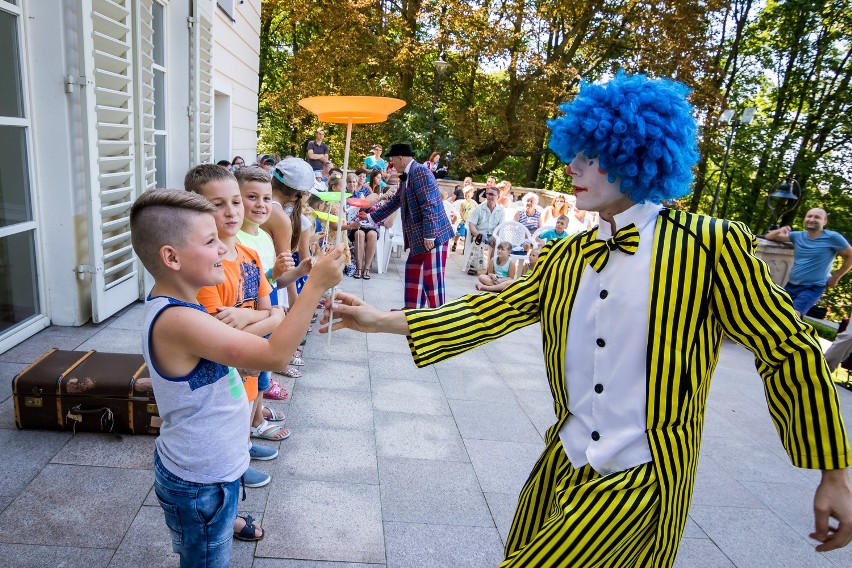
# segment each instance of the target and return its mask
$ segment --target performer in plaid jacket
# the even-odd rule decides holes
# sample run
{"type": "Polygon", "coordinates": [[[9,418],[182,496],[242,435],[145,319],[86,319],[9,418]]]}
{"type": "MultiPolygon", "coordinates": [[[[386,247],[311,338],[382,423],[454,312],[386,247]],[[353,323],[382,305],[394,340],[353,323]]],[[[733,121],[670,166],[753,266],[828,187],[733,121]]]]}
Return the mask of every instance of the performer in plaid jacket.
{"type": "Polygon", "coordinates": [[[401,210],[405,249],[409,250],[405,273],[405,308],[441,306],[445,301],[444,274],[448,243],[454,234],[451,224],[446,214],[436,180],[429,169],[413,160],[413,151],[408,144],[393,144],[387,154],[388,160],[400,174],[400,188],[391,199],[371,209],[370,216],[374,222],[381,223],[397,209],[401,210]]]}

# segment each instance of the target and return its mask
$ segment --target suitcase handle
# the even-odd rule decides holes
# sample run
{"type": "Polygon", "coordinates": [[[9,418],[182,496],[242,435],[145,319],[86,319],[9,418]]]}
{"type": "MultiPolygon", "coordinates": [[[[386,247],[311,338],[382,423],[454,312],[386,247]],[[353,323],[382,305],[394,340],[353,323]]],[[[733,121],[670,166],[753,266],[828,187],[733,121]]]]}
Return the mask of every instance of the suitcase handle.
{"type": "Polygon", "coordinates": [[[82,421],[82,414],[101,414],[101,430],[115,435],[120,439],[120,434],[114,432],[115,421],[113,411],[109,407],[87,408],[83,408],[83,404],[77,404],[70,409],[65,419],[75,420],[73,430],[76,434],[76,423],[82,421]]]}

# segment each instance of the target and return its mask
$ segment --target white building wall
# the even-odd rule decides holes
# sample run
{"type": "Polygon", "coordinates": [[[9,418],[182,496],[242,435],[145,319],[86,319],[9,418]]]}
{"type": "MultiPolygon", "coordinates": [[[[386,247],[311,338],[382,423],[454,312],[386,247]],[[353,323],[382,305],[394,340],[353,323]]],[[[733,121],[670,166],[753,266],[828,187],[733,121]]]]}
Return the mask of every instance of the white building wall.
{"type": "MultiPolygon", "coordinates": [[[[90,264],[87,220],[89,212],[89,192],[84,173],[82,106],[80,86],[66,87],[66,76],[80,77],[78,0],[49,0],[50,8],[25,3],[24,12],[24,63],[27,69],[26,94],[30,103],[32,162],[31,181],[39,238],[40,277],[44,285],[46,314],[54,325],[74,326],[86,323],[92,316],[90,276],[78,277],[77,266],[90,264]]],[[[243,4],[235,3],[234,21],[220,9],[214,9],[214,86],[229,95],[231,116],[230,155],[215,157],[229,159],[237,153],[251,163],[256,152],[257,136],[257,101],[259,58],[260,0],[246,0],[243,4]]],[[[189,108],[193,99],[190,92],[190,34],[187,21],[193,3],[182,0],[161,0],[166,9],[167,97],[167,187],[182,188],[184,175],[191,165],[189,108]]]]}
{"type": "Polygon", "coordinates": [[[60,325],[83,325],[91,316],[90,288],[88,279],[78,280],[75,270],[78,265],[88,263],[87,219],[87,194],[83,169],[80,91],[76,86],[71,93],[65,93],[65,75],[79,76],[77,37],[77,4],[72,1],[63,1],[61,9],[32,10],[32,5],[27,6],[25,28],[34,157],[33,188],[41,236],[40,265],[45,284],[47,311],[52,323],[60,325]]]}
{"type": "MultiPolygon", "coordinates": [[[[215,160],[230,159],[237,155],[242,156],[248,165],[254,162],[257,145],[257,127],[260,17],[261,0],[247,0],[242,3],[234,3],[233,19],[223,10],[217,7],[213,27],[214,44],[213,56],[214,90],[230,97],[230,154],[226,155],[215,154],[215,160]]],[[[214,148],[221,148],[220,139],[222,133],[214,131],[214,148]]]]}

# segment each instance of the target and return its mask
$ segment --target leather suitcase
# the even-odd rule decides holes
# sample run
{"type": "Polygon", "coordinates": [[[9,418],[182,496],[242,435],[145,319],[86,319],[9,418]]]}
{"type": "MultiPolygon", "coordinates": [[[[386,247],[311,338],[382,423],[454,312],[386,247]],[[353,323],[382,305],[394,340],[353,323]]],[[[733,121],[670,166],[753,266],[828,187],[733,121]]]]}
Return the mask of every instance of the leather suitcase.
{"type": "Polygon", "coordinates": [[[42,429],[141,434],[158,434],[161,422],[152,390],[150,375],[142,355],[73,351],[62,351],[54,348],[30,365],[13,379],[13,395],[16,423],[20,429],[42,429]]]}

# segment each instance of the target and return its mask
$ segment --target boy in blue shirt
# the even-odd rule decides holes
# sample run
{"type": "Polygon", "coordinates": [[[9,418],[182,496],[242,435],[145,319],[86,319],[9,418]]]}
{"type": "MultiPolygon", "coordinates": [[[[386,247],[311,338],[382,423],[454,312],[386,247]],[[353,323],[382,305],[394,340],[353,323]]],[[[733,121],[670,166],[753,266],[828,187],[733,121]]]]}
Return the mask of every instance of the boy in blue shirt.
{"type": "Polygon", "coordinates": [[[154,190],[141,194],[129,212],[133,249],[156,281],[146,303],[143,353],[151,374],[155,396],[163,422],[154,455],[155,490],[172,534],[172,549],[181,556],[181,566],[228,567],[230,560],[234,522],[236,518],[240,479],[249,464],[248,438],[249,410],[245,389],[235,367],[262,369],[284,367],[309,326],[314,309],[325,290],[341,281],[342,251],[336,248],[313,267],[311,279],[287,316],[266,339],[235,328],[210,315],[196,302],[200,287],[221,284],[224,279],[222,261],[227,249],[219,239],[214,215],[216,207],[199,194],[173,190],[154,190]]]}
{"type": "Polygon", "coordinates": [[[827,287],[835,287],[842,276],[852,268],[852,247],[841,234],[824,228],[827,223],[827,214],[823,209],[815,208],[807,212],[804,219],[805,231],[792,231],[788,225],[769,232],[764,236],[769,240],[792,243],[794,248],[794,263],[785,289],[792,299],[794,308],[801,316],[805,315],[818,301],[827,287]],[[839,255],[843,257],[843,265],[831,275],[831,268],[834,258],[839,255]]]}
{"type": "Polygon", "coordinates": [[[551,240],[564,238],[569,236],[566,230],[570,219],[565,215],[560,215],[556,220],[555,229],[543,232],[537,237],[538,245],[542,246],[551,240]]]}

